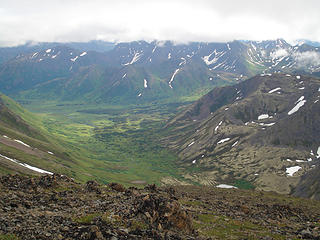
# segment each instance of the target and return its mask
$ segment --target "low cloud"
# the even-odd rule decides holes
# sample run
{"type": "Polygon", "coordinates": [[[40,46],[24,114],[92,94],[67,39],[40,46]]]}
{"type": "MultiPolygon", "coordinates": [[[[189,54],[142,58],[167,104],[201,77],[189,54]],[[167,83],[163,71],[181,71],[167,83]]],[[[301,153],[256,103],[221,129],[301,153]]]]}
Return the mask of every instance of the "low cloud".
{"type": "Polygon", "coordinates": [[[308,39],[320,42],[320,20],[319,16],[320,0],[303,1],[299,0],[272,0],[266,1],[244,0],[240,1],[228,0],[146,0],[119,0],[115,1],[97,0],[56,0],[52,1],[36,0],[1,0],[0,15],[0,44],[12,46],[30,41],[40,42],[45,41],[80,41],[80,42],[98,39],[107,41],[158,40],[172,40],[177,42],[206,41],[224,42],[238,39],[255,40],[262,40],[282,38],[289,41],[295,39],[308,39]]]}
{"type": "Polygon", "coordinates": [[[277,58],[275,59],[279,58],[289,56],[289,54],[287,50],[285,49],[280,49],[276,50],[275,52],[273,52],[270,54],[272,58],[277,58]]]}
{"type": "Polygon", "coordinates": [[[293,54],[293,56],[299,67],[300,66],[305,66],[316,65],[320,65],[320,54],[319,52],[311,51],[307,51],[303,52],[298,52],[293,54]]]}

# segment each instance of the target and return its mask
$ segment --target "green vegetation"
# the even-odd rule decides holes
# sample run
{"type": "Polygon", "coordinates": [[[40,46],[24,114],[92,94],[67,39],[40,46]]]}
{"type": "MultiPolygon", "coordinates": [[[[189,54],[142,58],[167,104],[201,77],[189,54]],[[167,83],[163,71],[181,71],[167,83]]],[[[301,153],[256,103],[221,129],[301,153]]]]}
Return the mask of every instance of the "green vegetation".
{"type": "MultiPolygon", "coordinates": [[[[63,149],[56,152],[62,152],[69,161],[61,160],[61,164],[69,169],[67,172],[57,168],[51,170],[66,174],[78,180],[83,181],[94,179],[103,183],[118,182],[127,186],[138,185],[145,183],[154,183],[159,184],[163,177],[170,176],[181,179],[181,174],[176,163],[177,157],[162,146],[160,142],[162,135],[161,129],[168,118],[172,116],[180,104],[147,104],[139,106],[108,105],[50,101],[41,103],[28,101],[25,106],[37,114],[43,134],[52,136],[51,142],[55,143],[59,146],[63,145],[63,149]]],[[[27,162],[34,164],[42,160],[30,156],[27,162]]],[[[24,153],[19,152],[21,159],[24,153]]],[[[47,150],[56,153],[53,149],[47,150]]],[[[48,163],[42,165],[46,167],[48,163]]]]}
{"type": "Polygon", "coordinates": [[[0,234],[0,240],[18,240],[20,239],[13,234],[6,234],[4,235],[0,234]]]}
{"type": "Polygon", "coordinates": [[[92,213],[90,214],[89,214],[79,217],[73,219],[73,221],[74,221],[80,224],[90,224],[94,219],[98,217],[102,217],[103,214],[101,213],[92,213]]]}
{"type": "Polygon", "coordinates": [[[252,223],[248,221],[240,221],[231,219],[228,217],[216,215],[212,213],[202,214],[197,215],[197,219],[194,221],[194,225],[201,235],[208,237],[214,237],[218,239],[259,239],[262,237],[267,236],[273,239],[285,239],[285,236],[278,235],[272,234],[267,229],[262,226],[252,223]]]}
{"type": "Polygon", "coordinates": [[[253,184],[245,180],[236,180],[233,185],[239,188],[240,189],[253,189],[256,187],[253,184]]]}

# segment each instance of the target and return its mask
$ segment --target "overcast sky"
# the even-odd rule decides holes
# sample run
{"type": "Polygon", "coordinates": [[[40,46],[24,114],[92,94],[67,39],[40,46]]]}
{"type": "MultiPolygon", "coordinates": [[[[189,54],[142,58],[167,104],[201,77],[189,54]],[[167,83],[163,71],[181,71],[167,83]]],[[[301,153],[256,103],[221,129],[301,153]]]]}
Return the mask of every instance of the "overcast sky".
{"type": "Polygon", "coordinates": [[[320,41],[320,0],[271,0],[265,1],[257,0],[129,0],[0,0],[0,46],[12,46],[25,43],[27,41],[39,42],[44,41],[57,41],[61,42],[72,41],[87,41],[96,39],[109,41],[156,40],[171,40],[179,42],[198,41],[231,41],[237,39],[260,40],[282,38],[291,42],[296,39],[305,39],[320,41]]]}

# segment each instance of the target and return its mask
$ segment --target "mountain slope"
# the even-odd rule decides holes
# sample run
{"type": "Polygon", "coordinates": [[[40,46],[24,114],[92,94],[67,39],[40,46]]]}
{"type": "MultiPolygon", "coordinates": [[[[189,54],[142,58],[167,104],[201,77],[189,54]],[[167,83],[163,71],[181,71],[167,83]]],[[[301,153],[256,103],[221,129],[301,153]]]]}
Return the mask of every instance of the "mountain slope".
{"type": "Polygon", "coordinates": [[[215,89],[203,97],[187,109],[179,114],[167,124],[168,138],[164,140],[169,147],[178,153],[182,164],[190,169],[193,173],[189,177],[203,184],[214,185],[218,183],[232,183],[244,180],[253,184],[260,189],[277,191],[283,193],[288,193],[299,183],[300,177],[307,173],[313,168],[319,165],[320,151],[319,152],[320,142],[318,137],[320,130],[320,83],[319,79],[305,76],[284,74],[270,74],[254,77],[237,85],[215,89]]]}
{"type": "Polygon", "coordinates": [[[49,171],[53,172],[70,173],[70,170],[63,165],[73,161],[67,153],[65,148],[58,144],[57,140],[49,136],[43,128],[41,121],[41,119],[25,110],[11,99],[4,95],[0,95],[0,174],[19,172],[17,173],[36,175],[49,171]]]}

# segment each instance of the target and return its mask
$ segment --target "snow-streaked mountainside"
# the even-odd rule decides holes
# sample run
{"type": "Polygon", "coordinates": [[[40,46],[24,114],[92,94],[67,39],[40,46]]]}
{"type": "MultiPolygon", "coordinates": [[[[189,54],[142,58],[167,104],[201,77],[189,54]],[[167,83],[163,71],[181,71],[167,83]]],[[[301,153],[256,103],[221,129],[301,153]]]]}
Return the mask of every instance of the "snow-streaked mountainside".
{"type": "Polygon", "coordinates": [[[306,76],[275,73],[255,77],[233,86],[214,89],[184,111],[180,113],[167,124],[168,137],[164,141],[168,147],[177,152],[181,160],[181,164],[195,171],[187,176],[202,184],[213,185],[220,183],[231,183],[236,180],[244,180],[252,183],[260,189],[288,193],[292,192],[305,196],[320,199],[319,191],[315,174],[320,168],[320,142],[319,138],[320,128],[320,79],[306,76]],[[298,192],[293,189],[300,186],[301,175],[303,179],[303,185],[298,192]],[[306,190],[307,183],[317,187],[306,190]],[[312,176],[308,177],[311,172],[312,176]]]}
{"type": "Polygon", "coordinates": [[[192,96],[196,94],[200,95],[217,86],[227,85],[241,81],[258,74],[268,74],[276,72],[283,72],[287,73],[298,72],[308,74],[319,75],[320,69],[320,48],[305,44],[293,46],[280,39],[279,40],[258,42],[254,41],[235,41],[227,43],[194,43],[177,45],[171,42],[146,42],[142,41],[118,44],[111,50],[105,53],[93,51],[75,49],[63,46],[50,47],[30,53],[22,53],[2,64],[0,68],[0,90],[8,94],[15,94],[27,91],[24,95],[35,97],[55,98],[68,100],[86,97],[92,99],[103,101],[137,101],[163,99],[170,97],[192,96]]]}

